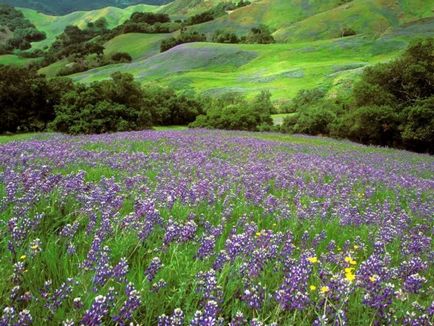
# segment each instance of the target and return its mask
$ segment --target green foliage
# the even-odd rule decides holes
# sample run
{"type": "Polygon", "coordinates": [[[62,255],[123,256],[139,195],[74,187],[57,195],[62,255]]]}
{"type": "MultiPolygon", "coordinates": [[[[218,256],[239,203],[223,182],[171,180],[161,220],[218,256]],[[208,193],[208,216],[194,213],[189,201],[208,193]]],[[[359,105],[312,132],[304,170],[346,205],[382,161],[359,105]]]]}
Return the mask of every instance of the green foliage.
{"type": "Polygon", "coordinates": [[[160,49],[161,52],[164,52],[178,45],[186,43],[197,42],[205,42],[206,38],[205,34],[201,34],[195,31],[191,32],[192,31],[182,30],[179,36],[166,39],[161,42],[160,49]]]}
{"type": "Polygon", "coordinates": [[[402,113],[404,121],[402,125],[402,140],[406,148],[417,151],[423,151],[427,150],[429,153],[434,154],[434,95],[426,99],[416,102],[414,105],[407,108],[402,113]]]}
{"type": "Polygon", "coordinates": [[[322,101],[313,106],[305,106],[295,114],[285,118],[281,127],[282,131],[292,133],[300,133],[314,135],[328,135],[330,132],[330,126],[336,119],[341,110],[340,106],[329,101],[322,101]]]}
{"type": "Polygon", "coordinates": [[[357,32],[352,28],[348,26],[346,26],[341,29],[341,35],[339,36],[344,37],[353,36],[357,34],[357,32]]]}
{"type": "Polygon", "coordinates": [[[113,54],[112,53],[111,59],[116,62],[131,62],[132,60],[132,58],[130,54],[123,52],[117,52],[113,54]]]}
{"type": "Polygon", "coordinates": [[[220,30],[216,30],[218,31],[215,31],[212,37],[212,42],[218,43],[222,43],[235,44],[240,42],[240,40],[236,34],[231,32],[220,30]]]}
{"type": "Polygon", "coordinates": [[[131,15],[129,19],[122,24],[114,28],[108,33],[103,36],[104,40],[108,40],[113,38],[121,34],[134,33],[171,33],[181,28],[180,24],[172,22],[170,18],[167,14],[158,13],[140,12],[136,12],[131,15]]]}
{"type": "Polygon", "coordinates": [[[33,131],[37,131],[44,130],[48,122],[54,118],[54,106],[58,104],[62,95],[68,90],[72,88],[72,83],[70,80],[58,79],[47,81],[44,77],[39,75],[33,70],[11,66],[0,66],[0,117],[0,132],[33,131]]]}
{"type": "Polygon", "coordinates": [[[12,36],[6,39],[0,47],[0,53],[11,53],[14,49],[25,50],[31,48],[31,42],[36,42],[44,40],[46,37],[45,33],[38,31],[34,25],[29,20],[25,19],[23,13],[8,5],[0,4],[0,26],[2,26],[4,34],[8,30],[12,32],[12,36]]]}
{"type": "Polygon", "coordinates": [[[410,45],[403,55],[397,59],[386,64],[381,64],[365,69],[360,82],[355,85],[352,96],[352,103],[341,106],[324,99],[325,94],[321,90],[301,91],[292,102],[292,107],[298,113],[285,119],[282,128],[283,132],[314,134],[324,134],[342,138],[346,138],[365,144],[399,147],[421,152],[428,152],[433,153],[434,129],[434,76],[434,39],[426,39],[410,45]]]}
{"type": "Polygon", "coordinates": [[[300,109],[308,107],[316,104],[323,100],[326,94],[325,90],[321,88],[314,88],[316,89],[305,90],[301,90],[297,93],[296,97],[292,99],[290,106],[290,112],[294,112],[300,109]]]}
{"type": "Polygon", "coordinates": [[[257,44],[268,44],[275,43],[275,41],[268,27],[264,25],[260,25],[259,27],[255,27],[251,29],[247,36],[241,38],[242,43],[257,44]]]}
{"type": "Polygon", "coordinates": [[[219,98],[208,101],[208,106],[206,109],[206,114],[198,116],[196,120],[189,126],[195,128],[211,128],[233,130],[246,130],[253,131],[271,129],[273,123],[271,117],[271,113],[274,109],[270,99],[270,93],[267,91],[263,91],[251,101],[248,101],[243,97],[236,94],[229,94],[219,98]]]}
{"type": "Polygon", "coordinates": [[[144,89],[144,94],[146,106],[150,110],[152,117],[153,124],[166,126],[171,125],[186,125],[194,121],[198,115],[203,114],[203,104],[199,101],[181,94],[181,95],[176,94],[172,89],[156,86],[148,85],[144,89]]]}
{"type": "Polygon", "coordinates": [[[88,86],[84,85],[79,85],[65,95],[62,99],[59,105],[55,106],[56,117],[51,124],[52,128],[58,131],[74,134],[85,133],[100,133],[116,131],[136,130],[150,127],[152,125],[151,118],[151,113],[145,104],[144,95],[139,84],[135,82],[132,76],[128,74],[114,73],[111,80],[96,82],[88,86]]]}
{"type": "Polygon", "coordinates": [[[400,122],[399,115],[391,106],[369,106],[365,107],[362,107],[352,110],[346,114],[332,125],[332,135],[340,137],[345,137],[363,144],[372,144],[384,146],[398,146],[400,141],[399,126],[400,122]]]}
{"type": "Polygon", "coordinates": [[[357,106],[376,105],[390,105],[398,107],[404,107],[413,103],[418,100],[432,96],[434,93],[434,39],[431,38],[417,42],[409,46],[405,53],[398,59],[386,64],[381,64],[365,69],[361,82],[354,88],[354,96],[357,106]]]}

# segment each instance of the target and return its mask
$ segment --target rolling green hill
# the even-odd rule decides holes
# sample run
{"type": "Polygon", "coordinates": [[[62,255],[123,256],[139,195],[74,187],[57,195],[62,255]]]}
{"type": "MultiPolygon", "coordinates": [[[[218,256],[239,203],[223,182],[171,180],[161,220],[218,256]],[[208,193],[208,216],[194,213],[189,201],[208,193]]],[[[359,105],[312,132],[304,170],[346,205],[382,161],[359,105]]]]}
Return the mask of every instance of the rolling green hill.
{"type": "Polygon", "coordinates": [[[123,22],[130,17],[132,13],[145,11],[150,12],[156,12],[160,7],[141,4],[122,9],[115,7],[108,7],[101,9],[89,11],[79,11],[63,16],[53,16],[41,13],[31,9],[20,8],[26,18],[34,24],[38,30],[45,32],[47,36],[46,40],[34,44],[33,48],[43,48],[51,44],[54,40],[56,36],[62,33],[66,26],[71,25],[75,25],[81,28],[85,27],[87,23],[103,17],[107,20],[109,28],[115,27],[123,22]]]}
{"type": "MultiPolygon", "coordinates": [[[[301,89],[320,87],[329,89],[329,96],[335,96],[337,92],[349,91],[352,82],[364,67],[396,57],[412,39],[434,35],[434,5],[432,1],[414,0],[253,0],[250,5],[231,11],[226,15],[209,22],[193,26],[188,28],[211,35],[217,29],[229,30],[243,36],[253,27],[264,24],[270,27],[278,44],[269,45],[196,43],[180,45],[164,53],[159,54],[159,46],[162,40],[173,34],[147,34],[133,33],[120,35],[105,43],[105,55],[109,56],[116,52],[128,52],[133,59],[133,63],[109,65],[71,76],[76,80],[86,82],[108,78],[115,71],[130,72],[140,81],[144,83],[156,81],[179,90],[186,90],[217,94],[228,92],[240,92],[250,94],[269,88],[276,100],[290,98],[301,89]],[[350,28],[357,32],[355,36],[341,38],[342,28],[350,28]]],[[[220,0],[176,0],[163,7],[139,5],[123,9],[111,7],[93,11],[76,12],[63,16],[50,16],[28,9],[21,9],[29,20],[40,30],[47,32],[48,39],[34,45],[39,48],[47,45],[68,25],[72,24],[83,27],[90,22],[104,16],[112,27],[126,20],[133,12],[146,11],[169,13],[174,17],[184,17],[207,10],[218,4],[220,0]]],[[[42,73],[52,76],[67,64],[68,60],[62,60],[42,69],[42,73]]],[[[17,58],[4,58],[0,57],[0,61],[17,61],[17,58]]]]}
{"type": "Polygon", "coordinates": [[[180,90],[193,90],[210,94],[219,94],[227,92],[240,92],[250,94],[266,89],[272,92],[274,99],[281,99],[292,97],[301,89],[319,87],[332,88],[331,95],[338,89],[347,87],[347,80],[360,72],[362,68],[370,64],[388,60],[407,46],[407,40],[393,38],[374,41],[357,38],[352,38],[328,40],[305,43],[289,44],[256,45],[238,44],[234,45],[205,43],[193,43],[181,45],[161,54],[129,64],[109,66],[74,75],[74,80],[86,82],[109,78],[110,74],[118,70],[131,72],[141,82],[157,81],[180,90]]]}
{"type": "Polygon", "coordinates": [[[58,15],[62,15],[78,11],[89,10],[93,10],[111,6],[122,8],[137,4],[160,5],[170,2],[172,0],[94,0],[90,1],[86,0],[59,0],[55,1],[49,0],[1,0],[0,3],[5,3],[17,7],[31,8],[32,9],[49,14],[58,15]]]}

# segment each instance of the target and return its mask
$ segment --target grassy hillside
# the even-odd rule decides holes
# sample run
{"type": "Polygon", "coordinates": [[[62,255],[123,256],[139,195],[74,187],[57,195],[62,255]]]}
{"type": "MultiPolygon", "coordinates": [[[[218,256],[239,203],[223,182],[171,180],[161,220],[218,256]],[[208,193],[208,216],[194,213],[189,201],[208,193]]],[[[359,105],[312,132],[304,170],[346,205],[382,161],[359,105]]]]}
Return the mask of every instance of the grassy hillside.
{"type": "Polygon", "coordinates": [[[154,55],[158,54],[160,51],[160,44],[163,39],[169,38],[172,34],[152,34],[132,33],[127,34],[123,34],[116,37],[104,44],[105,50],[105,55],[110,55],[116,52],[120,51],[129,53],[134,60],[147,58],[154,55]]]}
{"type": "Polygon", "coordinates": [[[238,33],[238,34],[247,32],[251,28],[260,24],[264,24],[275,30],[287,25],[301,20],[315,14],[338,6],[341,0],[314,0],[310,1],[302,0],[259,0],[248,6],[240,8],[231,12],[227,15],[219,18],[214,21],[208,22],[194,28],[202,32],[211,32],[217,29],[223,29],[238,33]]]}
{"type": "Polygon", "coordinates": [[[52,43],[57,35],[61,34],[67,25],[75,25],[81,28],[85,27],[87,23],[103,17],[107,20],[109,29],[120,24],[130,17],[132,13],[145,11],[150,12],[155,12],[160,8],[157,6],[144,5],[142,4],[122,9],[114,7],[107,7],[102,9],[90,11],[79,11],[63,16],[52,16],[40,13],[31,9],[20,8],[26,18],[27,18],[40,30],[47,34],[47,40],[40,42],[34,44],[34,48],[42,48],[52,43]]]}
{"type": "Polygon", "coordinates": [[[22,58],[16,55],[10,54],[6,54],[4,55],[0,55],[0,65],[13,65],[24,66],[33,61],[38,59],[26,58],[22,58]]]}
{"type": "MultiPolygon", "coordinates": [[[[218,29],[231,30],[239,34],[245,34],[250,28],[259,24],[266,24],[274,31],[274,35],[279,44],[263,45],[197,43],[181,45],[165,53],[159,54],[159,43],[171,34],[144,34],[134,33],[117,36],[105,44],[105,54],[109,56],[115,52],[128,52],[133,58],[133,63],[110,65],[75,75],[73,79],[86,82],[108,78],[115,71],[130,72],[143,83],[157,81],[180,90],[191,90],[213,94],[218,94],[231,91],[253,94],[263,89],[269,89],[275,99],[286,99],[296,94],[301,89],[319,87],[331,89],[330,96],[347,91],[358,74],[368,65],[388,60],[399,54],[411,40],[421,36],[434,35],[433,1],[413,0],[356,0],[343,4],[341,0],[257,0],[213,21],[191,27],[201,32],[211,33],[218,29]],[[350,27],[358,33],[355,37],[339,38],[343,27],[350,27]]],[[[72,24],[83,27],[90,22],[104,16],[112,27],[120,23],[137,11],[158,11],[180,16],[204,11],[218,4],[220,0],[177,0],[163,7],[140,5],[122,9],[110,7],[88,12],[78,12],[58,17],[41,14],[29,9],[22,9],[25,15],[38,29],[46,32],[48,37],[46,41],[36,44],[37,48],[49,44],[66,26],[72,24]]],[[[50,76],[54,75],[68,62],[64,60],[40,70],[50,76]]],[[[4,58],[3,60],[18,60],[15,58],[4,58]]]]}
{"type": "Polygon", "coordinates": [[[103,67],[73,76],[75,80],[88,82],[108,78],[115,70],[128,71],[141,81],[146,82],[157,80],[178,89],[189,89],[212,94],[218,94],[231,91],[252,94],[264,89],[270,89],[275,99],[287,98],[296,94],[298,90],[322,86],[337,89],[346,85],[346,80],[358,73],[365,66],[390,59],[406,47],[407,41],[403,38],[380,39],[376,41],[355,37],[351,38],[292,44],[254,45],[240,44],[232,45],[205,43],[194,43],[181,45],[165,53],[146,59],[127,64],[103,67]]]}
{"type": "Polygon", "coordinates": [[[409,22],[433,15],[434,5],[432,1],[416,0],[404,0],[400,1],[388,0],[355,0],[349,3],[315,15],[309,17],[294,24],[278,29],[274,35],[278,41],[291,42],[301,40],[314,40],[338,37],[341,33],[342,27],[350,27],[359,34],[366,34],[375,36],[379,36],[389,29],[398,27],[409,22]]]}
{"type": "Polygon", "coordinates": [[[170,2],[172,0],[94,0],[90,1],[86,0],[59,0],[55,1],[49,0],[3,0],[0,2],[9,4],[15,7],[21,7],[28,8],[49,14],[58,15],[62,15],[78,11],[89,10],[93,10],[111,6],[122,8],[137,4],[160,5],[170,2]]]}

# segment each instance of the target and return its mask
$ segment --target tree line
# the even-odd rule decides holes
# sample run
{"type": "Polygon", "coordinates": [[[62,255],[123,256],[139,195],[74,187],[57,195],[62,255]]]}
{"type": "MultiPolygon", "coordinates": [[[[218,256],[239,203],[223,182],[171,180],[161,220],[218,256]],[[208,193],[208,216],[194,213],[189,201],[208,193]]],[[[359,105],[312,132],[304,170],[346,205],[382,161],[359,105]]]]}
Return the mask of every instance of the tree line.
{"type": "Polygon", "coordinates": [[[284,132],[309,134],[314,135],[326,135],[339,138],[346,138],[363,144],[396,147],[414,151],[434,153],[434,38],[418,41],[410,45],[400,57],[388,63],[380,64],[366,68],[361,76],[361,80],[354,85],[350,98],[333,100],[327,99],[325,91],[317,90],[301,91],[292,102],[292,108],[295,113],[285,120],[282,128],[284,132]]]}

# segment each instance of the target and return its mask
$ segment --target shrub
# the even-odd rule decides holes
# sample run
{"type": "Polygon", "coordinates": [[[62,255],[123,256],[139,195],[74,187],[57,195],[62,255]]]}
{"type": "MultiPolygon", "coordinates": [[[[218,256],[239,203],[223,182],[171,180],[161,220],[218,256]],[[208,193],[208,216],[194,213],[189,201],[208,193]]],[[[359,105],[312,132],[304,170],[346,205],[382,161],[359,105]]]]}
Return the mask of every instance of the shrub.
{"type": "Polygon", "coordinates": [[[357,142],[369,145],[396,146],[400,144],[399,124],[400,124],[399,116],[393,108],[389,106],[367,106],[352,110],[346,114],[336,123],[332,127],[333,131],[332,134],[342,137],[345,137],[357,142]]]}
{"type": "Polygon", "coordinates": [[[0,132],[33,131],[45,130],[48,122],[54,118],[54,106],[58,104],[62,95],[73,87],[71,80],[57,79],[47,81],[44,77],[37,74],[36,70],[11,66],[0,66],[0,132]]]}
{"type": "Polygon", "coordinates": [[[353,28],[346,26],[341,29],[341,37],[345,37],[352,36],[357,34],[355,30],[353,28]]]}
{"type": "Polygon", "coordinates": [[[434,59],[434,38],[412,43],[401,57],[387,64],[381,64],[365,69],[360,82],[355,86],[353,95],[357,106],[378,105],[390,105],[396,107],[405,107],[412,104],[416,101],[434,95],[434,59]]]}
{"type": "Polygon", "coordinates": [[[96,82],[88,86],[84,85],[80,85],[63,96],[60,104],[55,107],[56,117],[50,126],[58,131],[74,134],[83,133],[100,133],[117,131],[134,130],[147,128],[152,125],[150,110],[145,106],[144,96],[139,84],[135,82],[132,76],[128,74],[114,73],[111,80],[96,82]]]}
{"type": "Polygon", "coordinates": [[[240,42],[240,40],[236,34],[234,33],[218,30],[216,31],[215,31],[212,37],[212,42],[218,43],[222,43],[235,44],[240,42]]]}
{"type": "Polygon", "coordinates": [[[417,102],[412,106],[405,109],[402,114],[403,118],[403,122],[401,127],[402,131],[401,135],[405,147],[412,150],[420,152],[426,151],[434,155],[434,97],[430,97],[430,98],[417,102]]]}
{"type": "Polygon", "coordinates": [[[312,135],[328,135],[330,131],[330,125],[337,117],[339,109],[339,106],[325,101],[322,105],[310,107],[306,107],[295,114],[285,118],[281,127],[282,131],[290,133],[300,133],[312,135]]]}
{"type": "Polygon", "coordinates": [[[195,31],[194,32],[186,31],[182,31],[180,35],[177,37],[172,37],[168,39],[166,39],[161,42],[160,49],[161,52],[164,52],[176,46],[184,43],[197,42],[202,42],[206,41],[206,37],[205,34],[201,34],[195,31]]]}
{"type": "Polygon", "coordinates": [[[233,130],[237,130],[256,131],[260,129],[265,130],[267,125],[271,128],[273,124],[271,117],[270,97],[268,92],[261,92],[254,100],[249,102],[240,96],[236,97],[231,94],[225,96],[219,99],[212,101],[206,111],[206,115],[201,115],[189,126],[195,128],[211,128],[233,130]]]}
{"type": "Polygon", "coordinates": [[[132,60],[132,58],[130,54],[123,52],[115,52],[111,57],[112,60],[116,62],[131,62],[132,60]]]}
{"type": "Polygon", "coordinates": [[[244,43],[259,44],[267,44],[274,43],[275,41],[270,31],[267,26],[263,25],[258,26],[260,27],[255,27],[251,29],[247,36],[244,37],[240,40],[244,43]]]}

